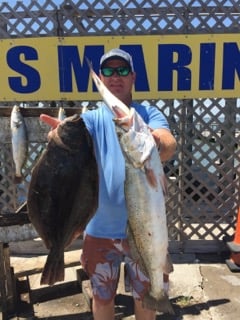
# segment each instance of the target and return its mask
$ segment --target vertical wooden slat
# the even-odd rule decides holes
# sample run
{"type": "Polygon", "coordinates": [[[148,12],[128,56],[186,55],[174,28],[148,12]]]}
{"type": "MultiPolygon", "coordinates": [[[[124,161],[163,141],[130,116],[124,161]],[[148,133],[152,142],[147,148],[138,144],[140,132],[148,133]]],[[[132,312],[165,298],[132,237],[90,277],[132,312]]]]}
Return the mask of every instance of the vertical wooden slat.
{"type": "Polygon", "coordinates": [[[4,251],[4,243],[0,243],[0,289],[1,297],[2,315],[2,320],[6,320],[7,318],[7,302],[6,283],[5,270],[4,251]]]}
{"type": "Polygon", "coordinates": [[[3,316],[3,320],[7,319],[9,315],[15,313],[16,309],[16,292],[14,288],[13,270],[10,266],[10,264],[9,247],[7,243],[2,243],[1,241],[0,246],[0,283],[2,311],[3,316]]]}

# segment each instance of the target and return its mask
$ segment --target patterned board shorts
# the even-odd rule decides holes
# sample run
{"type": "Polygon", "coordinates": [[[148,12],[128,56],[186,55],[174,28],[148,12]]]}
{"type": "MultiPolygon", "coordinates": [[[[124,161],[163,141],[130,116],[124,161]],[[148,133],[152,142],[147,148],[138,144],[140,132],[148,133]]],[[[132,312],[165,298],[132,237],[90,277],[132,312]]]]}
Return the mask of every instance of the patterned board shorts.
{"type": "Polygon", "coordinates": [[[122,262],[124,262],[128,277],[129,283],[132,293],[134,299],[142,299],[144,295],[149,289],[150,284],[149,280],[141,271],[138,265],[131,257],[128,243],[126,239],[107,239],[97,238],[87,235],[86,234],[84,241],[82,253],[80,261],[91,282],[94,298],[103,304],[107,304],[115,297],[120,273],[120,266],[122,262]]]}

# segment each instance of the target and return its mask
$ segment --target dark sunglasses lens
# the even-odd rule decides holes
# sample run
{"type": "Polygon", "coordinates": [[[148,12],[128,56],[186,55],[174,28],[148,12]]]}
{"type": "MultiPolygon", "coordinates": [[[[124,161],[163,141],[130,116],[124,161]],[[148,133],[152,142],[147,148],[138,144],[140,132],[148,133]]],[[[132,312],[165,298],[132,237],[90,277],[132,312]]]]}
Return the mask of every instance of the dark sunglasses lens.
{"type": "Polygon", "coordinates": [[[117,67],[117,72],[119,76],[127,76],[130,72],[130,71],[129,67],[119,67],[118,69],[117,67]]]}
{"type": "Polygon", "coordinates": [[[129,67],[120,67],[116,68],[106,67],[101,69],[101,72],[103,76],[108,77],[112,76],[114,73],[115,72],[116,72],[118,76],[127,76],[130,72],[131,71],[129,67]]]}
{"type": "Polygon", "coordinates": [[[102,68],[101,71],[102,75],[106,77],[108,77],[112,76],[114,72],[114,68],[106,67],[107,68],[102,68]]]}

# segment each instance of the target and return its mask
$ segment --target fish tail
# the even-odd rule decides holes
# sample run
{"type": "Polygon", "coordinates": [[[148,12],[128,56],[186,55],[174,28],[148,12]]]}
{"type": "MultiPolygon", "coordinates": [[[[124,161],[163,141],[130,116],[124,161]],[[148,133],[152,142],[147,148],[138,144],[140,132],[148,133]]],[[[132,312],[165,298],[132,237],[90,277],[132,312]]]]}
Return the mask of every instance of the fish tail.
{"type": "Polygon", "coordinates": [[[166,313],[170,313],[168,314],[174,315],[175,313],[172,306],[170,301],[167,295],[163,294],[163,296],[158,300],[157,300],[148,293],[148,294],[145,295],[143,301],[143,307],[148,309],[155,310],[159,312],[166,313]]]}
{"type": "Polygon", "coordinates": [[[164,267],[164,273],[168,275],[169,274],[174,271],[174,270],[171,258],[169,253],[167,253],[164,267]]]}
{"type": "Polygon", "coordinates": [[[50,286],[54,285],[54,283],[65,280],[64,279],[64,252],[60,252],[53,249],[51,249],[44,267],[41,278],[40,283],[42,285],[50,285],[50,286]]]}
{"type": "Polygon", "coordinates": [[[162,175],[160,181],[162,188],[164,196],[167,197],[168,195],[168,187],[167,180],[165,175],[162,175]]]}
{"type": "Polygon", "coordinates": [[[40,116],[40,120],[44,122],[50,126],[54,129],[58,126],[61,121],[62,120],[60,120],[57,118],[52,117],[46,114],[41,114],[40,116]]]}

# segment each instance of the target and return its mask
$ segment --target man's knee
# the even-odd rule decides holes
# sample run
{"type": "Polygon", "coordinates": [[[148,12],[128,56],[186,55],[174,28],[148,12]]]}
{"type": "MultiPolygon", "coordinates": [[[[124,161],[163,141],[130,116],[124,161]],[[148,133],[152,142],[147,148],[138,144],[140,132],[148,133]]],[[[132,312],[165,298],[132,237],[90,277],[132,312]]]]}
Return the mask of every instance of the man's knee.
{"type": "Polygon", "coordinates": [[[104,299],[102,299],[97,296],[93,296],[92,301],[93,305],[97,308],[104,308],[108,306],[114,306],[114,298],[104,299]]]}

